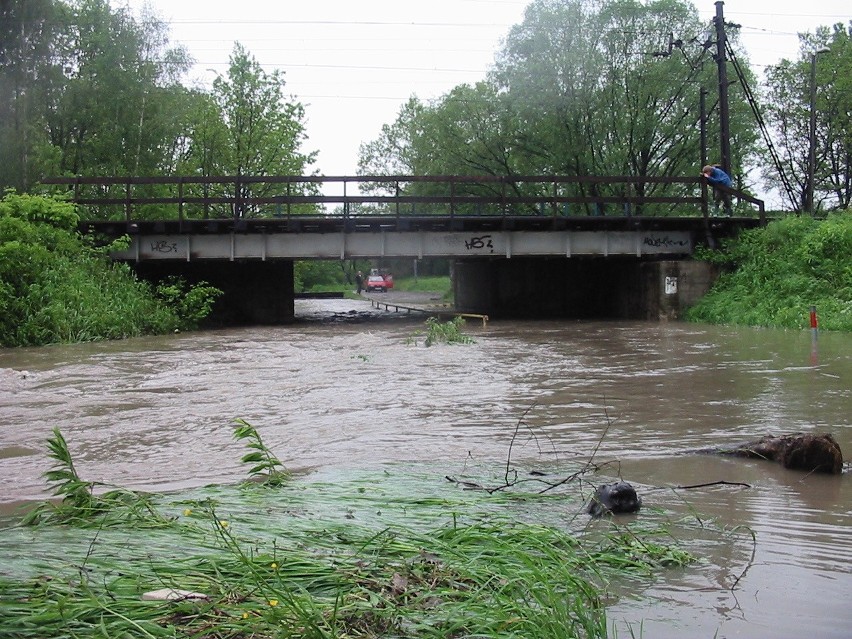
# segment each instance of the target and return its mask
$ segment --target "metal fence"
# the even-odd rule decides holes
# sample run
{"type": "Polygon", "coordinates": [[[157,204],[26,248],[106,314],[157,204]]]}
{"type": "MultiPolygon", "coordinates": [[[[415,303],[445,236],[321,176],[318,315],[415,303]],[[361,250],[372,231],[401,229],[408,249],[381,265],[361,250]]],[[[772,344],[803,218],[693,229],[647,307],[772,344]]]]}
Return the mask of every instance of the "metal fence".
{"type": "MultiPolygon", "coordinates": [[[[343,219],[419,216],[522,216],[547,217],[596,216],[642,217],[707,217],[709,208],[708,184],[700,177],[569,176],[392,176],[193,176],[161,177],[80,177],[44,179],[42,183],[69,193],[74,202],[88,209],[87,221],[235,220],[319,217],[343,219]]],[[[742,191],[723,189],[736,203],[733,210],[736,217],[758,218],[765,223],[764,202],[742,191]]]]}

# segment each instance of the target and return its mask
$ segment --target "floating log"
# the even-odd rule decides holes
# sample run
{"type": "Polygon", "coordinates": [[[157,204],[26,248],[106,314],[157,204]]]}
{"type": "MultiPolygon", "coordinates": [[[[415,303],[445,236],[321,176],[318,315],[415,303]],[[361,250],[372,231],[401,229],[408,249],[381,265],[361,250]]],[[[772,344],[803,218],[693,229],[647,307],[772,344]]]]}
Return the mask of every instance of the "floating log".
{"type": "Polygon", "coordinates": [[[830,434],[819,435],[804,433],[795,433],[781,436],[765,436],[760,439],[729,449],[716,449],[704,452],[752,458],[759,458],[779,462],[786,468],[805,471],[832,474],[841,474],[843,467],[843,456],[839,445],[830,434]]]}

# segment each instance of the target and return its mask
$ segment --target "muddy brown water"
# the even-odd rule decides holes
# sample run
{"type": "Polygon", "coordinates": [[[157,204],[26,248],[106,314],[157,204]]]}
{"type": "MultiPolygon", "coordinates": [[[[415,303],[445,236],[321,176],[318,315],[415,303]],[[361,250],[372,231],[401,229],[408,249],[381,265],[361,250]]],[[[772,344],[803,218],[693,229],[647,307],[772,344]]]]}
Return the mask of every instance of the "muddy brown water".
{"type": "Polygon", "coordinates": [[[602,471],[608,478],[619,474],[639,487],[648,515],[697,518],[734,532],[703,544],[698,564],[626,586],[608,610],[618,636],[662,637],[837,638],[852,636],[852,490],[848,465],[843,476],[805,475],[768,462],[679,454],[689,449],[738,443],[769,433],[832,432],[848,458],[852,455],[852,340],[848,335],[821,333],[815,347],[808,332],[632,322],[469,322],[465,330],[477,343],[427,348],[410,343],[423,320],[415,315],[389,314],[359,300],[297,300],[298,324],[286,327],[237,329],[94,344],[0,351],[0,506],[44,497],[45,439],[60,425],[83,477],[131,488],[166,491],[244,477],[232,436],[232,418],[241,417],[258,427],[266,442],[291,469],[362,469],[402,463],[430,463],[452,475],[471,463],[500,468],[520,418],[536,436],[516,439],[511,459],[518,468],[557,471],[564,464],[588,458],[615,462],[602,471]],[[672,488],[721,480],[746,483],[752,487],[718,486],[686,490],[672,488]]]}

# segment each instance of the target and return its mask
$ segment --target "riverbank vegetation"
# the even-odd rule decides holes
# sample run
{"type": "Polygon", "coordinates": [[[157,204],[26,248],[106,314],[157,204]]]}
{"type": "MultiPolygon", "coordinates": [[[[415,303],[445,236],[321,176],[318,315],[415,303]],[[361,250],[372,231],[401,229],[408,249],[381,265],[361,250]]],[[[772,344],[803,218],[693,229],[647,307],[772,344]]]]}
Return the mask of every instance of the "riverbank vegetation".
{"type": "Polygon", "coordinates": [[[852,213],[846,211],[832,214],[822,221],[809,216],[789,216],[770,223],[765,228],[746,231],[728,242],[718,251],[705,250],[696,256],[716,264],[724,270],[719,280],[709,293],[687,312],[688,319],[703,322],[801,329],[809,327],[809,307],[816,306],[820,329],[852,332],[852,213]]]}
{"type": "Polygon", "coordinates": [[[0,530],[0,610],[5,635],[19,639],[42,637],[309,637],[321,638],[430,637],[607,637],[606,610],[610,584],[621,579],[649,579],[659,573],[694,561],[665,528],[598,521],[589,531],[571,523],[582,507],[569,495],[468,491],[437,476],[387,471],[359,476],[312,481],[297,477],[275,485],[253,482],[157,495],[120,491],[124,499],[93,497],[92,486],[78,475],[61,433],[55,431],[49,448],[55,465],[46,475],[62,502],[24,525],[16,524],[0,530]]]}
{"type": "Polygon", "coordinates": [[[112,263],[106,255],[110,247],[95,247],[90,238],[80,237],[76,227],[78,218],[73,205],[60,199],[9,192],[0,201],[0,346],[25,346],[124,338],[146,334],[158,334],[195,328],[210,311],[219,291],[202,283],[190,287],[176,278],[155,287],[136,279],[128,266],[112,263]]]}

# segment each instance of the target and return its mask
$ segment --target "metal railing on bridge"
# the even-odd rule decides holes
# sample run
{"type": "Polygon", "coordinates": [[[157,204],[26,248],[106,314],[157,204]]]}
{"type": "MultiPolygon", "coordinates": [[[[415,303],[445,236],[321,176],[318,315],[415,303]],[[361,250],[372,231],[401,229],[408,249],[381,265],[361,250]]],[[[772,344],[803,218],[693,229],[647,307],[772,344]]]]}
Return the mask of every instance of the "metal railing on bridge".
{"type": "MultiPolygon", "coordinates": [[[[449,217],[486,216],[503,218],[636,217],[708,217],[709,206],[707,181],[698,177],[563,176],[240,176],[114,177],[77,177],[44,179],[43,184],[67,187],[74,202],[89,209],[89,221],[121,221],[128,224],[145,221],[179,221],[181,228],[194,227],[197,222],[228,221],[236,225],[253,220],[298,220],[349,221],[439,216],[449,217]]],[[[765,219],[764,201],[731,188],[727,194],[737,200],[736,217],[765,219]]]]}

